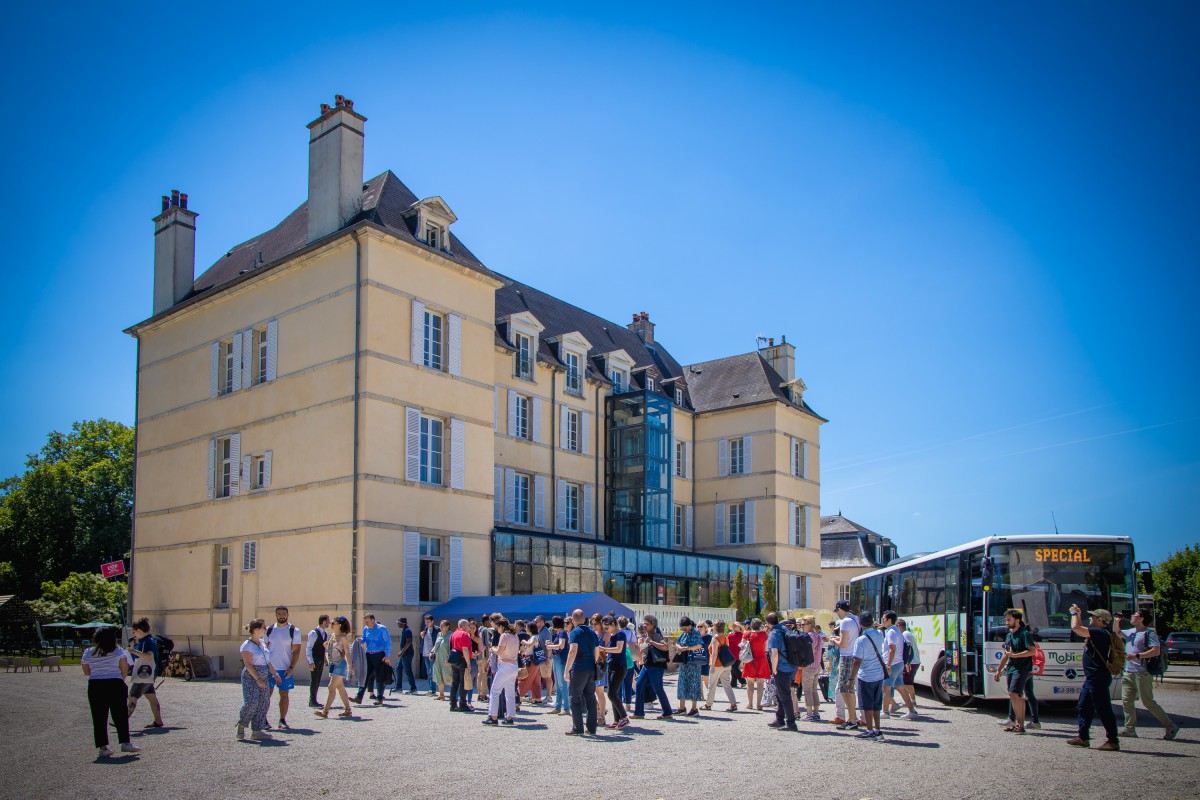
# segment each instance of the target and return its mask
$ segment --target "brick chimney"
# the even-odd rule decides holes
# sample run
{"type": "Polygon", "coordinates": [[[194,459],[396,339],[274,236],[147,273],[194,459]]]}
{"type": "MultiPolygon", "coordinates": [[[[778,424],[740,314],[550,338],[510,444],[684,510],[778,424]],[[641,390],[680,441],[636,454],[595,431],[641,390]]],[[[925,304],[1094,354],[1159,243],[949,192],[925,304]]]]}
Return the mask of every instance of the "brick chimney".
{"type": "Polygon", "coordinates": [[[174,189],[169,196],[162,196],[162,212],[154,218],[154,253],[153,314],[158,314],[176,305],[192,291],[194,283],[196,213],[187,209],[188,196],[174,189]]]}
{"type": "Polygon", "coordinates": [[[363,170],[364,125],[366,118],[353,110],[353,102],[338,94],[333,107],[322,103],[320,116],[308,125],[310,132],[308,198],[308,230],[307,241],[311,243],[344,227],[361,209],[363,170]]]}
{"type": "Polygon", "coordinates": [[[795,379],[795,346],[786,342],[786,336],[782,336],[780,344],[776,344],[774,339],[769,339],[768,346],[761,348],[759,352],[762,356],[781,376],[786,384],[795,379]]]}
{"type": "Polygon", "coordinates": [[[627,327],[638,335],[643,342],[648,345],[654,345],[654,332],[655,326],[650,320],[648,314],[644,311],[633,315],[632,321],[627,327]]]}

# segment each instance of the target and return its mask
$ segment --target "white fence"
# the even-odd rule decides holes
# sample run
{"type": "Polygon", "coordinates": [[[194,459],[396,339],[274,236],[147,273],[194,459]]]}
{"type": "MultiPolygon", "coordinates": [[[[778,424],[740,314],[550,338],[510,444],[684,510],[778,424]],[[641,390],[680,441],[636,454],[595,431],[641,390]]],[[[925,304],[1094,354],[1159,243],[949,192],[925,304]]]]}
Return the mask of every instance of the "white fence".
{"type": "Polygon", "coordinates": [[[700,607],[667,605],[639,605],[625,603],[636,615],[635,622],[639,622],[646,614],[652,614],[658,619],[660,629],[665,633],[677,633],[679,629],[678,622],[684,616],[691,618],[694,622],[723,620],[728,623],[735,620],[735,611],[731,608],[700,607]]]}

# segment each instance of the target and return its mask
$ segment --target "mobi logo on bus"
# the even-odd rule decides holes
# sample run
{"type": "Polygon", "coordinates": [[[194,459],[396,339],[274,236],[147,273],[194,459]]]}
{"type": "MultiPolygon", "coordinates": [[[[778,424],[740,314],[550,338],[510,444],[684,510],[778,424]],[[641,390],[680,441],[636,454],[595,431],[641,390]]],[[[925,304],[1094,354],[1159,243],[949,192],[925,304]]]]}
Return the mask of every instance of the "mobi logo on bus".
{"type": "Polygon", "coordinates": [[[1076,663],[1082,661],[1082,653],[1079,651],[1044,651],[1047,659],[1053,661],[1058,664],[1076,663]]]}
{"type": "Polygon", "coordinates": [[[1081,563],[1088,564],[1092,563],[1086,548],[1035,548],[1034,553],[1035,561],[1043,563],[1081,563]]]}

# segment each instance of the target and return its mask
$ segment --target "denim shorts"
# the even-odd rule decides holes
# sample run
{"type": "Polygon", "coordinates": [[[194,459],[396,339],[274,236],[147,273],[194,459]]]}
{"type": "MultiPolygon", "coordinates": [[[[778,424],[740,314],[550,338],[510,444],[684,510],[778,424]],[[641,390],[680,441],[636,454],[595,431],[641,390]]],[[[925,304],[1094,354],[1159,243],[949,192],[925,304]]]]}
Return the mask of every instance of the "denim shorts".
{"type": "Polygon", "coordinates": [[[899,687],[903,685],[904,664],[894,664],[883,684],[889,687],[899,687]]]}
{"type": "Polygon", "coordinates": [[[283,691],[289,691],[295,688],[295,682],[293,677],[281,675],[281,682],[277,682],[273,674],[268,674],[269,688],[273,689],[277,688],[283,691]]]}
{"type": "Polygon", "coordinates": [[[864,681],[860,679],[858,682],[858,686],[860,709],[863,711],[878,711],[882,710],[883,700],[883,687],[884,681],[864,681]]]}
{"type": "Polygon", "coordinates": [[[347,661],[344,659],[335,664],[331,664],[329,667],[329,672],[331,676],[339,676],[345,678],[347,675],[347,661]]]}
{"type": "Polygon", "coordinates": [[[1017,695],[1022,695],[1031,676],[1031,672],[1026,671],[1022,672],[1009,673],[1006,677],[1007,688],[1009,692],[1017,695]]]}

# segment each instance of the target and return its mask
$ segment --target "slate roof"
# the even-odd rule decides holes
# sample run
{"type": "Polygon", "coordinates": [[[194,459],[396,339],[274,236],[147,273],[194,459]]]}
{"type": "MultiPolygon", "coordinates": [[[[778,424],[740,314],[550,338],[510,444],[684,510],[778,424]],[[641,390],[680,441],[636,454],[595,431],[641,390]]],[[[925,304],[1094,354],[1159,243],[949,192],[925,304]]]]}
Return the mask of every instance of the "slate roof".
{"type": "Polygon", "coordinates": [[[784,378],[757,352],[751,352],[685,366],[685,376],[695,411],[701,412],[738,407],[775,399],[793,405],[805,413],[825,422],[806,402],[793,403],[783,388],[784,378]]]}
{"type": "MultiPolygon", "coordinates": [[[[233,248],[194,281],[194,295],[222,285],[249,271],[274,263],[308,246],[307,200],[275,227],[233,248]]],[[[404,214],[420,200],[390,169],[363,184],[362,210],[346,227],[364,221],[374,222],[397,236],[424,247],[429,247],[415,236],[415,214],[405,218],[404,214]]],[[[449,238],[451,252],[438,251],[456,261],[492,275],[465,245],[451,232],[449,238]]]]}
{"type": "Polygon", "coordinates": [[[866,546],[879,544],[893,545],[891,540],[840,515],[821,516],[821,568],[852,568],[874,569],[885,565],[877,562],[874,555],[876,549],[872,546],[869,555],[866,546]]]}

